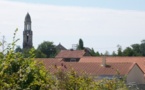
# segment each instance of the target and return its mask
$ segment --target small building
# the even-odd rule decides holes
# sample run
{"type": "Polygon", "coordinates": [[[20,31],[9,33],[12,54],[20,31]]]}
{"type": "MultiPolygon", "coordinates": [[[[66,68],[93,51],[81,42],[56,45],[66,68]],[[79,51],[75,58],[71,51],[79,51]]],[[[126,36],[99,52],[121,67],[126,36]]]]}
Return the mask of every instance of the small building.
{"type": "Polygon", "coordinates": [[[89,56],[91,55],[84,50],[61,50],[56,56],[55,58],[61,58],[66,62],[78,62],[80,59],[81,58],[85,56],[89,56]]]}
{"type": "Polygon", "coordinates": [[[56,47],[57,50],[59,51],[63,50],[67,50],[60,42],[56,47]]]}

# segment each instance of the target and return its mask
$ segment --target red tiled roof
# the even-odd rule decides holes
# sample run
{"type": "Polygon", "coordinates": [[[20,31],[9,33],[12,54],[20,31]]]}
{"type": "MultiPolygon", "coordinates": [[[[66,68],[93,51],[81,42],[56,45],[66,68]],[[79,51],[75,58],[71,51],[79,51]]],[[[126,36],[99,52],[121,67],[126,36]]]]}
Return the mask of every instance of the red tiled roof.
{"type": "Polygon", "coordinates": [[[85,51],[83,50],[61,50],[56,57],[57,58],[80,58],[84,56],[85,55],[85,51]]]}
{"type": "Polygon", "coordinates": [[[44,60],[44,64],[48,70],[52,71],[50,72],[55,72],[56,69],[53,67],[59,67],[65,71],[67,71],[71,69],[72,68],[79,73],[84,72],[88,73],[86,74],[97,75],[117,75],[117,71],[119,71],[120,75],[127,75],[132,68],[136,63],[131,62],[117,63],[116,62],[112,63],[107,63],[107,66],[105,67],[101,66],[101,63],[95,62],[96,63],[87,62],[89,63],[79,62],[81,63],[75,62],[61,62],[60,60],[58,63],[56,59],[56,61],[50,60],[44,60]]]}
{"type": "Polygon", "coordinates": [[[35,58],[35,60],[45,62],[49,62],[54,63],[63,61],[62,60],[62,58],[35,58]]]}
{"type": "MultiPolygon", "coordinates": [[[[121,63],[128,62],[133,62],[137,63],[140,68],[141,68],[144,73],[145,73],[145,57],[106,57],[106,62],[109,63],[115,62],[116,64],[116,62],[120,63],[123,62],[121,63]]],[[[82,57],[79,62],[85,62],[83,63],[94,62],[92,63],[98,62],[102,62],[102,57],[82,57]]]]}
{"type": "Polygon", "coordinates": [[[62,58],[36,58],[35,60],[43,63],[46,67],[46,68],[50,67],[50,66],[60,62],[64,62],[62,60],[62,58]]]}

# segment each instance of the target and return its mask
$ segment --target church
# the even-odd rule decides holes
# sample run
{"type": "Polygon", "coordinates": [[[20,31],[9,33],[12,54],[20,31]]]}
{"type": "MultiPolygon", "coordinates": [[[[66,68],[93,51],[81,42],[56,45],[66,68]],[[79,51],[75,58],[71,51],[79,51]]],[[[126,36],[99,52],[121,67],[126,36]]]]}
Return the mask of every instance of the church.
{"type": "MultiPolygon", "coordinates": [[[[29,13],[27,13],[25,17],[24,24],[23,38],[23,50],[26,49],[31,49],[33,46],[33,34],[32,27],[31,22],[32,24],[31,18],[29,13]]],[[[66,48],[59,43],[60,44],[56,46],[56,48],[58,51],[63,50],[68,50],[66,48]]]]}
{"type": "Polygon", "coordinates": [[[24,25],[23,38],[23,49],[29,49],[33,47],[33,33],[31,27],[31,18],[29,14],[28,12],[25,18],[24,25]]]}

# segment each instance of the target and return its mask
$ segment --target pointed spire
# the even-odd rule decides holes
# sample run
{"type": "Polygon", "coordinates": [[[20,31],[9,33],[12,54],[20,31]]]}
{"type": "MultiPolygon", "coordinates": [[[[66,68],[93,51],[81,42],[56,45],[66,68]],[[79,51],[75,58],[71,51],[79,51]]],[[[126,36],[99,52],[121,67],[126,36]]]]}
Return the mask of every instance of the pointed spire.
{"type": "Polygon", "coordinates": [[[31,22],[31,18],[28,12],[27,13],[25,17],[25,22],[31,22]]]}

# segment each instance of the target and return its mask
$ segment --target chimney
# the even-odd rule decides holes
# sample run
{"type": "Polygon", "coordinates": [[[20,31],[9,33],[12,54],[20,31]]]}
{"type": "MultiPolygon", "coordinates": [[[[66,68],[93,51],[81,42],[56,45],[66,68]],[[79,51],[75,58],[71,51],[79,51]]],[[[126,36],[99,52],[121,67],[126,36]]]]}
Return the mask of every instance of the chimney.
{"type": "Polygon", "coordinates": [[[70,49],[70,51],[75,51],[72,49],[70,49]]]}
{"type": "Polygon", "coordinates": [[[106,56],[103,56],[102,58],[102,62],[101,66],[106,67],[106,56]]]}

